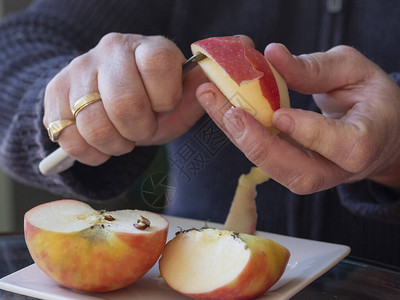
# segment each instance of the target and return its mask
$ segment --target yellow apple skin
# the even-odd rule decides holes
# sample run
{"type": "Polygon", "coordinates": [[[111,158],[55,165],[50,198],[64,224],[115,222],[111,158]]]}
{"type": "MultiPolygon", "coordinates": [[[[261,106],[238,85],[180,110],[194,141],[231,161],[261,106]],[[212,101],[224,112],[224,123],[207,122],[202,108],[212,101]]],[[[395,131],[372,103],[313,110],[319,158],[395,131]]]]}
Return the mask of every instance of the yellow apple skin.
{"type": "Polygon", "coordinates": [[[256,186],[269,180],[269,178],[259,167],[252,167],[248,174],[242,174],[239,178],[238,183],[230,209],[223,228],[226,230],[254,235],[256,232],[257,218],[258,218],[256,202],[255,200],[257,195],[256,186]]]}
{"type": "MultiPolygon", "coordinates": [[[[291,254],[288,249],[281,245],[269,239],[252,235],[240,233],[236,236],[246,243],[251,252],[249,261],[243,270],[236,278],[226,285],[208,292],[202,293],[185,293],[179,290],[177,291],[193,299],[250,299],[263,294],[274,284],[277,282],[284,272],[291,254]]],[[[174,287],[163,274],[163,260],[167,259],[165,255],[173,246],[175,239],[181,238],[179,234],[167,244],[159,263],[161,275],[170,287],[174,289],[174,287]]],[[[220,232],[227,232],[225,230],[220,232]]],[[[237,234],[232,232],[230,234],[237,234]]]]}
{"type": "Polygon", "coordinates": [[[78,232],[66,233],[53,232],[36,227],[31,224],[25,219],[24,226],[26,243],[33,259],[40,269],[57,282],[72,289],[90,292],[101,292],[110,291],[125,287],[142,277],[157,261],[166,243],[168,227],[162,230],[144,234],[134,234],[110,232],[105,231],[99,224],[78,232]]]}

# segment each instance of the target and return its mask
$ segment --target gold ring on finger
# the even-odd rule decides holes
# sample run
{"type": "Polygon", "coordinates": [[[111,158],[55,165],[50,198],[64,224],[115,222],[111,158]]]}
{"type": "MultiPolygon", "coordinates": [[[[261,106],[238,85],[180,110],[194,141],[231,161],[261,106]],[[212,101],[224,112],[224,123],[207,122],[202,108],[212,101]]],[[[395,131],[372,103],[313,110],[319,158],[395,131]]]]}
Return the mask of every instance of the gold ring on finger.
{"type": "Polygon", "coordinates": [[[58,120],[49,124],[48,128],[47,126],[47,130],[50,140],[53,142],[57,142],[58,140],[58,138],[63,129],[64,129],[69,126],[75,124],[75,120],[58,120]]]}
{"type": "Polygon", "coordinates": [[[81,111],[87,106],[94,103],[102,100],[100,94],[97,92],[93,92],[95,93],[91,93],[80,98],[73,104],[72,110],[75,120],[80,111],[81,111]]]}

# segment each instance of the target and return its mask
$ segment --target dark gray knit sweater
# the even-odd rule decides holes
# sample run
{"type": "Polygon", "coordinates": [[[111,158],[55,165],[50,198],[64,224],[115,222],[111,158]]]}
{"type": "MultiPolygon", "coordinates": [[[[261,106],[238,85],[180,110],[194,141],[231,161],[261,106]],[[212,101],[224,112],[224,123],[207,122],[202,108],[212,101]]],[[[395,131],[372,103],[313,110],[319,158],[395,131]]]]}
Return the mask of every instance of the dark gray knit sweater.
{"type": "MultiPolygon", "coordinates": [[[[154,156],[156,147],[138,148],[129,154],[113,158],[100,167],[90,167],[79,164],[57,176],[45,177],[39,174],[38,163],[56,147],[48,138],[42,123],[44,90],[48,81],[73,58],[95,46],[101,37],[108,32],[138,33],[146,35],[160,34],[171,38],[188,57],[191,42],[205,37],[238,34],[246,34],[253,38],[260,51],[270,42],[282,42],[295,54],[326,50],[337,44],[347,44],[355,47],[398,80],[400,67],[399,51],[400,43],[400,6],[397,0],[377,1],[373,0],[335,1],[307,0],[267,0],[235,1],[205,0],[200,1],[184,0],[179,1],[89,0],[43,0],[36,3],[24,12],[9,18],[0,26],[0,165],[8,173],[24,183],[46,189],[60,195],[82,199],[106,199],[122,193],[148,165],[154,156]]],[[[306,196],[297,196],[273,181],[260,186],[258,200],[259,217],[258,229],[277,233],[351,245],[353,255],[400,266],[400,197],[396,192],[368,181],[342,185],[330,190],[306,196]]],[[[166,212],[171,214],[221,222],[225,219],[239,176],[249,171],[251,164],[224,136],[206,115],[187,134],[167,145],[172,184],[176,189],[166,212]]],[[[291,92],[291,106],[316,111],[312,97],[291,92]]]]}

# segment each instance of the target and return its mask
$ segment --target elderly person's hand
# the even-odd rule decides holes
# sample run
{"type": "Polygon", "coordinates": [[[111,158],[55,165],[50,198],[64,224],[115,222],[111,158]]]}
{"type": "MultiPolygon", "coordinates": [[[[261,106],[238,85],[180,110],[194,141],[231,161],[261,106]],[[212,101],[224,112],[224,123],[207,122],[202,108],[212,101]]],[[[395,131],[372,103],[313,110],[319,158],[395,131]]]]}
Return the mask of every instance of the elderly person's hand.
{"type": "Polygon", "coordinates": [[[69,126],[62,130],[58,138],[59,145],[72,157],[83,163],[90,165],[100,165],[113,156],[121,155],[132,151],[136,145],[153,145],[165,143],[179,136],[188,130],[204,113],[195,96],[195,90],[200,83],[206,80],[200,70],[194,70],[182,79],[182,64],[186,59],[174,43],[163,37],[112,33],[103,37],[97,46],[88,52],[76,58],[50,81],[46,89],[44,104],[45,112],[43,122],[45,127],[56,120],[74,120],[72,110],[77,99],[93,93],[99,93],[102,100],[86,106],[76,114],[76,125],[69,126]]]}
{"type": "Polygon", "coordinates": [[[239,108],[227,110],[227,100],[212,83],[201,85],[197,92],[200,101],[207,112],[246,156],[272,178],[285,186],[295,193],[305,194],[327,189],[342,183],[366,179],[370,179],[382,184],[396,188],[400,188],[400,89],[386,73],[356,50],[346,46],[338,46],[324,53],[294,56],[281,44],[270,44],[265,50],[265,55],[285,79],[290,89],[307,94],[312,94],[323,114],[291,108],[283,108],[276,111],[273,116],[273,125],[282,132],[278,135],[273,135],[250,115],[239,108]]]}

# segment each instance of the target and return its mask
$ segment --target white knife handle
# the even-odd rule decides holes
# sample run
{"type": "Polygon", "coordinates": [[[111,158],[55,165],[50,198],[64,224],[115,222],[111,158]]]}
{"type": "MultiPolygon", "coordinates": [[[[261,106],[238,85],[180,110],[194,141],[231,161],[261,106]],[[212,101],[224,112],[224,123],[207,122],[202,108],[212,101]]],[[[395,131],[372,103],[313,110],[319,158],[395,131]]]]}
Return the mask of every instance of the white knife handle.
{"type": "Polygon", "coordinates": [[[39,167],[40,172],[44,175],[54,175],[59,173],[69,168],[74,164],[75,160],[75,159],[71,157],[60,147],[46,157],[40,162],[39,167]]]}

